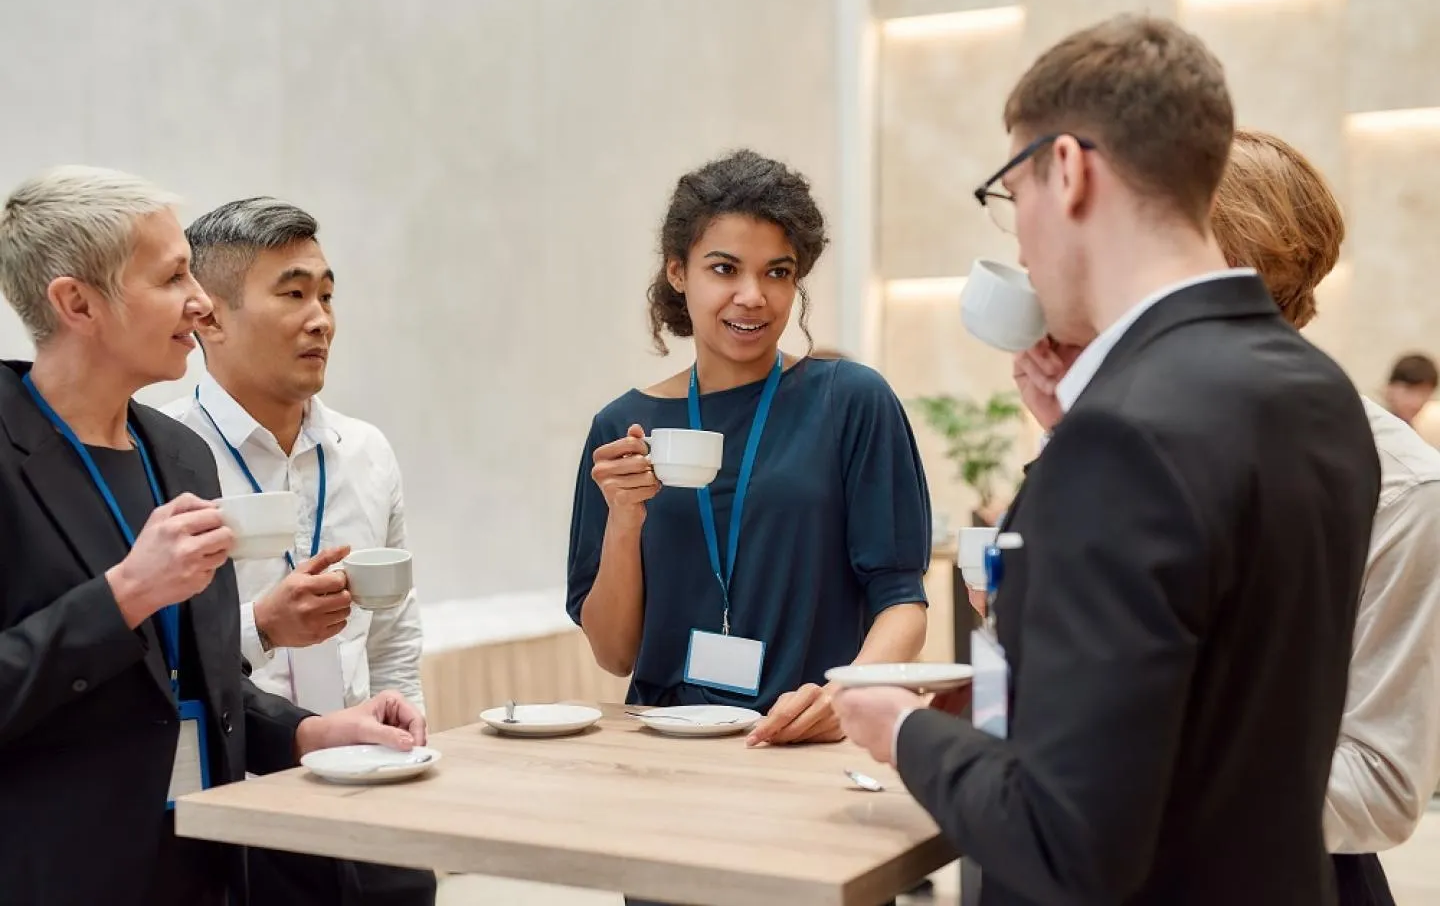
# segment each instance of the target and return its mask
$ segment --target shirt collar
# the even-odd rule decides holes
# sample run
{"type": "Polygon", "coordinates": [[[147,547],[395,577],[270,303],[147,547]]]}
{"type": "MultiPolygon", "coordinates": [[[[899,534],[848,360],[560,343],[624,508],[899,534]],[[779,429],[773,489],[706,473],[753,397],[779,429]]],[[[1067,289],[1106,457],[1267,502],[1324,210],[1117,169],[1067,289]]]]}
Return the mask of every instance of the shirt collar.
{"type": "Polygon", "coordinates": [[[1142,315],[1164,299],[1185,289],[1207,282],[1243,276],[1254,276],[1257,272],[1252,268],[1231,268],[1207,273],[1167,285],[1146,297],[1132,307],[1119,319],[1098,335],[1080,354],[1056,386],[1055,393],[1062,412],[1068,412],[1094,377],[1112,349],[1142,315]]]}
{"type": "MultiPolygon", "coordinates": [[[[198,399],[226,441],[237,449],[253,438],[262,438],[279,451],[279,446],[273,435],[263,426],[216,381],[207,371],[201,376],[198,386],[198,399]]],[[[322,439],[334,442],[338,440],[338,435],[330,424],[326,408],[317,397],[312,397],[306,406],[299,437],[292,455],[297,455],[321,443],[322,439]]]]}

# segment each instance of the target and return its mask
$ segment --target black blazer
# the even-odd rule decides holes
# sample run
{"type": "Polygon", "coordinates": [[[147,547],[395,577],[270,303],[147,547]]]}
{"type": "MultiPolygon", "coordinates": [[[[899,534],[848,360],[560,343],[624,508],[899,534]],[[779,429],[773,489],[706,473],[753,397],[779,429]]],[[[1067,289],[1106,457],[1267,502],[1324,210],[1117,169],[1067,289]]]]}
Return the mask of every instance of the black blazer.
{"type": "MultiPolygon", "coordinates": [[[[148,623],[139,631],[125,625],[103,573],[127,554],[124,540],[78,457],[33,403],[20,380],[29,363],[5,363],[0,369],[0,666],[0,902],[84,906],[139,903],[150,880],[164,823],[164,805],[179,732],[160,645],[148,623]]],[[[293,766],[294,729],[308,713],[253,687],[240,654],[239,606],[233,568],[227,562],[207,590],[186,603],[204,685],[212,785],[242,780],[245,772],[264,773],[293,766]]],[[[152,453],[159,483],[169,499],[187,491],[209,500],[221,495],[210,448],[188,428],[152,409],[133,403],[130,416],[152,453]]],[[[241,884],[243,866],[236,852],[234,883],[241,884]]]]}
{"type": "Polygon", "coordinates": [[[1343,706],[1357,601],[1380,483],[1377,453],[1358,395],[1340,368],[1287,325],[1257,277],[1230,277],[1181,289],[1142,315],[1120,339],[1030,469],[1007,526],[1023,536],[1024,548],[1005,553],[1005,574],[993,610],[1010,666],[1010,738],[999,741],[937,711],[917,712],[901,728],[897,763],[907,785],[959,849],[983,868],[982,904],[1318,905],[1334,902],[1333,878],[1322,837],[1322,808],[1343,706]]]}

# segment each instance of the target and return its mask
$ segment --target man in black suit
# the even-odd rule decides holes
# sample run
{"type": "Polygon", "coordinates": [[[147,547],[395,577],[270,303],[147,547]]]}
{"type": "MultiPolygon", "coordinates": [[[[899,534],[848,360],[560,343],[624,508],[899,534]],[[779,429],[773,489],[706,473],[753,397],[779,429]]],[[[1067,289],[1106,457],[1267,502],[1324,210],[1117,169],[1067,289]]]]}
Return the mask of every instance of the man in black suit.
{"type": "Polygon", "coordinates": [[[847,733],[899,773],[958,849],[981,867],[983,904],[1327,904],[1336,896],[1322,833],[1322,807],[1344,700],[1357,599],[1379,487],[1378,460],[1359,397],[1340,369],[1286,324],[1252,270],[1228,270],[1209,232],[1208,215],[1233,135],[1232,109],[1219,64],[1197,39],[1165,20],[1123,16],[1073,35],[1040,57],[1011,94],[1005,114],[1017,154],[976,193],[987,207],[1007,206],[1052,338],[1083,350],[1052,390],[1062,414],[1003,527],[1023,545],[1005,552],[992,614],[1009,673],[994,702],[1009,724],[985,733],[902,690],[846,690],[835,703],[847,733]]]}
{"type": "Polygon", "coordinates": [[[389,693],[346,711],[318,718],[252,686],[240,654],[237,594],[228,555],[234,540],[213,500],[220,492],[214,461],[205,442],[177,422],[129,399],[142,386],[183,376],[193,328],[211,305],[189,271],[190,250],[166,194],[141,180],[111,171],[68,166],[22,183],[0,211],[0,286],[38,346],[34,363],[6,362],[0,369],[0,705],[0,902],[52,906],[191,906],[243,902],[243,852],[175,836],[169,802],[181,791],[290,767],[308,750],[365,741],[405,748],[424,741],[424,720],[397,694],[389,693]]]}

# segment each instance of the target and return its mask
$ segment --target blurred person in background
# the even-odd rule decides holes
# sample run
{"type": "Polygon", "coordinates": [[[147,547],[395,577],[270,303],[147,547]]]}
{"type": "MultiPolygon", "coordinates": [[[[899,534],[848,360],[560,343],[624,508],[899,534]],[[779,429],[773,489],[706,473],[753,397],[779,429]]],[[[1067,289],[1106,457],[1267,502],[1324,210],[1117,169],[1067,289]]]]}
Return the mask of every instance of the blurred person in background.
{"type": "Polygon", "coordinates": [[[1417,353],[1403,355],[1394,363],[1384,394],[1385,407],[1399,419],[1413,426],[1421,411],[1434,395],[1440,379],[1435,362],[1428,356],[1417,353]]]}

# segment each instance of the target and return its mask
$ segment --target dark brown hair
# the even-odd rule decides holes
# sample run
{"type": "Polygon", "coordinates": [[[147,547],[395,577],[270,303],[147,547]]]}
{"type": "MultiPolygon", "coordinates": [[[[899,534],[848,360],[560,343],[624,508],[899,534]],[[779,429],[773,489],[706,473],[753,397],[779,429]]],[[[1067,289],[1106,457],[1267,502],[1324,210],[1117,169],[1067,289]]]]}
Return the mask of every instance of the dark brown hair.
{"type": "Polygon", "coordinates": [[[1388,383],[1422,387],[1427,386],[1433,388],[1440,384],[1440,374],[1434,361],[1424,354],[1412,353],[1401,357],[1395,362],[1388,383]]]}
{"type": "Polygon", "coordinates": [[[777,225],[783,232],[797,254],[796,279],[801,302],[799,324],[808,342],[814,345],[808,329],[809,298],[801,282],[812,270],[827,244],[824,219],[812,195],[807,178],[783,164],[746,149],[710,162],[680,178],[672,195],[660,232],[661,263],[648,291],[650,328],[655,348],[662,356],[669,353],[662,333],[686,339],[694,334],[684,294],[674,290],[665,271],[669,260],[685,261],[695,243],[716,218],[729,214],[740,214],[777,225]]]}
{"type": "Polygon", "coordinates": [[[1253,130],[1237,131],[1227,166],[1217,192],[1210,223],[1216,240],[1230,265],[1255,267],[1286,319],[1297,328],[1305,327],[1316,314],[1315,288],[1331,271],[1339,259],[1346,228],[1340,207],[1322,175],[1299,151],[1276,136],[1253,130]]]}
{"type": "MultiPolygon", "coordinates": [[[[1012,90],[1004,109],[1005,127],[1028,141],[1058,132],[1092,140],[1119,176],[1141,195],[1163,201],[1204,232],[1211,201],[1224,169],[1234,130],[1234,113],[1221,65],[1200,40],[1170,20],[1126,13],[1071,35],[1042,54],[1012,90]]],[[[1047,148],[1035,156],[1035,165],[1042,175],[1049,158],[1047,148]]]]}

